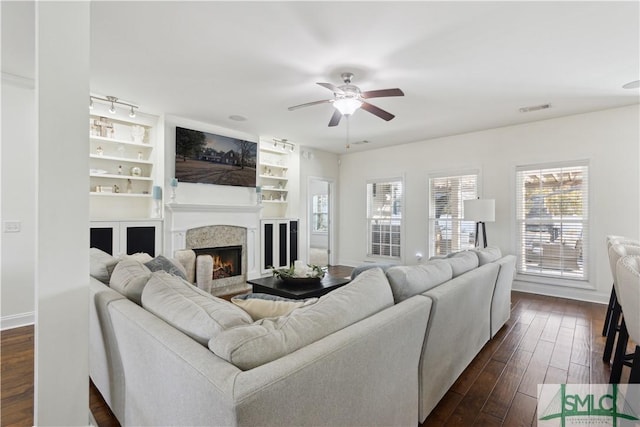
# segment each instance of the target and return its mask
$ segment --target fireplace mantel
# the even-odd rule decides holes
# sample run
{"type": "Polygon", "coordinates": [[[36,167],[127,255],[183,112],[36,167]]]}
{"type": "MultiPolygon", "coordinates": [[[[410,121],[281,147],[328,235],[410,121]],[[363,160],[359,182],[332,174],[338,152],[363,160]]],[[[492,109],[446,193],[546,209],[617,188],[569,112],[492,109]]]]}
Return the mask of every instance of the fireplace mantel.
{"type": "Polygon", "coordinates": [[[259,213],[263,207],[260,205],[230,205],[208,204],[196,204],[174,203],[170,203],[165,205],[167,209],[173,212],[236,212],[255,213],[259,213]]]}

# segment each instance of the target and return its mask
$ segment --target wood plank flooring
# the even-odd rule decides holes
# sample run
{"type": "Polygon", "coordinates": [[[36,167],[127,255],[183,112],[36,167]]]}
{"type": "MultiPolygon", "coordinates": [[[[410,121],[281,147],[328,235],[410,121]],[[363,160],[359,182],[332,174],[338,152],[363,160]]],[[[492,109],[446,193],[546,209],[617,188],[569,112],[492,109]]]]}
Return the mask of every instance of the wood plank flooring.
{"type": "MultiPolygon", "coordinates": [[[[512,292],[512,318],[483,349],[450,389],[422,426],[535,426],[537,383],[607,383],[609,376],[609,366],[601,361],[605,339],[601,335],[606,306],[602,305],[517,292],[512,292]]],[[[1,426],[32,426],[33,419],[33,326],[6,330],[1,333],[2,358],[1,363],[1,426]]],[[[90,408],[99,426],[120,426],[94,386],[90,384],[90,408]]],[[[628,381],[628,368],[624,368],[622,382],[628,381]]],[[[345,269],[339,274],[348,275],[345,269]]]]}

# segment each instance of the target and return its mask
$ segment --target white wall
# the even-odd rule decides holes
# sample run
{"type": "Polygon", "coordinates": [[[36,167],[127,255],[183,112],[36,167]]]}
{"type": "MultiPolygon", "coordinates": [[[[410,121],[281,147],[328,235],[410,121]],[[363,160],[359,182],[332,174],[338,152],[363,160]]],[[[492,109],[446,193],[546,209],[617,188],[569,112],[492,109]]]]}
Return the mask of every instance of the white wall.
{"type": "Polygon", "coordinates": [[[20,221],[20,232],[1,234],[2,251],[0,288],[1,292],[1,325],[3,329],[31,324],[34,320],[34,265],[36,220],[35,215],[36,206],[35,191],[36,165],[34,160],[36,155],[36,132],[34,83],[32,79],[12,77],[3,74],[2,83],[2,186],[1,190],[2,206],[2,224],[6,221],[20,221]]]}
{"type": "MultiPolygon", "coordinates": [[[[338,193],[338,181],[340,173],[338,155],[331,153],[313,149],[305,146],[300,146],[300,200],[299,204],[300,210],[300,218],[299,245],[300,251],[299,258],[303,260],[307,260],[309,240],[309,199],[308,184],[311,177],[329,180],[334,182],[334,193],[338,193]]],[[[331,225],[333,232],[334,240],[340,240],[338,233],[338,199],[337,194],[332,195],[332,202],[334,215],[332,216],[333,222],[331,225]]],[[[334,253],[329,257],[334,265],[337,261],[337,252],[338,246],[334,245],[334,253]]]]}
{"type": "Polygon", "coordinates": [[[587,250],[591,265],[588,284],[593,290],[588,290],[520,282],[514,283],[514,288],[548,294],[595,301],[606,301],[610,292],[611,280],[604,240],[606,234],[619,234],[636,238],[640,237],[640,199],[639,195],[640,167],[639,106],[626,107],[442,138],[387,148],[343,155],[340,171],[340,210],[339,247],[341,264],[356,265],[364,261],[366,256],[366,194],[365,181],[369,178],[405,175],[405,226],[403,252],[405,263],[416,263],[415,252],[427,253],[427,182],[429,173],[479,168],[481,175],[481,197],[496,199],[496,222],[487,224],[488,244],[500,247],[504,253],[515,253],[515,166],[520,165],[587,159],[590,165],[590,187],[591,207],[589,228],[591,239],[587,250]]]}

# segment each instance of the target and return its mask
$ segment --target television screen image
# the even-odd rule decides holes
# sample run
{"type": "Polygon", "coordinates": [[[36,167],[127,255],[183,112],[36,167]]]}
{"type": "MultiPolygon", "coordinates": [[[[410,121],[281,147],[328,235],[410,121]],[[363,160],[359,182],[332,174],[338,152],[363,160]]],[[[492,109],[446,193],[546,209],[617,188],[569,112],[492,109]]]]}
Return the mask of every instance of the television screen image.
{"type": "Polygon", "coordinates": [[[205,132],[176,127],[176,143],[175,176],[179,182],[194,183],[201,183],[250,187],[256,187],[257,143],[249,141],[223,136],[205,132]]]}

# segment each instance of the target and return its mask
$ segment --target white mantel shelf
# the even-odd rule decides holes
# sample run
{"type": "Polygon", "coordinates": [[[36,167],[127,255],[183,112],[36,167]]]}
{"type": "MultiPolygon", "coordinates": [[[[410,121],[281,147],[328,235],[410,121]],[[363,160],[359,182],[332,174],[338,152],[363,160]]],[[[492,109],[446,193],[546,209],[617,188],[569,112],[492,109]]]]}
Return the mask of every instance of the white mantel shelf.
{"type": "Polygon", "coordinates": [[[260,205],[224,205],[202,204],[169,203],[165,205],[167,209],[173,212],[235,212],[258,213],[264,207],[260,205]]]}

